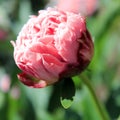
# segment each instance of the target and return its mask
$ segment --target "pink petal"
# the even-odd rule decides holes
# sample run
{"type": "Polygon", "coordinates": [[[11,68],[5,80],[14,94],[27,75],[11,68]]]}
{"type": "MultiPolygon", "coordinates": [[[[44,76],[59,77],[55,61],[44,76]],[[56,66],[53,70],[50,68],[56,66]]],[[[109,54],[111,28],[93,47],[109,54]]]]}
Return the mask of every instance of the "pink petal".
{"type": "Polygon", "coordinates": [[[34,78],[24,73],[21,73],[17,75],[19,80],[24,84],[30,87],[37,88],[43,88],[47,86],[47,83],[45,81],[41,80],[37,80],[34,78]]]}
{"type": "Polygon", "coordinates": [[[55,57],[49,54],[50,55],[45,54],[42,56],[43,62],[43,64],[47,71],[53,75],[57,77],[59,77],[59,75],[66,67],[66,63],[62,61],[61,61],[55,57]]]}
{"type": "Polygon", "coordinates": [[[55,38],[55,46],[58,51],[59,54],[64,60],[65,61],[69,63],[76,63],[77,61],[77,55],[76,57],[77,53],[78,47],[79,46],[76,40],[76,36],[72,31],[68,30],[67,26],[66,28],[62,29],[63,28],[59,29],[59,30],[56,35],[55,38]]]}
{"type": "Polygon", "coordinates": [[[38,43],[37,41],[35,44],[34,43],[30,49],[32,52],[39,53],[42,55],[43,54],[49,54],[56,57],[56,58],[61,59],[62,59],[58,53],[55,47],[53,46],[55,45],[47,45],[40,42],[38,43]]]}

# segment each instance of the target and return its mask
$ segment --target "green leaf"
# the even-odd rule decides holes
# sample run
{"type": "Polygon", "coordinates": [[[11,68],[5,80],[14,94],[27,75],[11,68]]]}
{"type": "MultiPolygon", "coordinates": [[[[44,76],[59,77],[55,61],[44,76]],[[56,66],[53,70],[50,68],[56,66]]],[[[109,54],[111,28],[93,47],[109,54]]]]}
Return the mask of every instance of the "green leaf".
{"type": "Polygon", "coordinates": [[[75,87],[74,83],[71,78],[67,78],[64,80],[63,81],[61,85],[61,89],[60,100],[62,105],[65,109],[69,108],[72,104],[73,102],[73,98],[75,95],[75,87]]]}

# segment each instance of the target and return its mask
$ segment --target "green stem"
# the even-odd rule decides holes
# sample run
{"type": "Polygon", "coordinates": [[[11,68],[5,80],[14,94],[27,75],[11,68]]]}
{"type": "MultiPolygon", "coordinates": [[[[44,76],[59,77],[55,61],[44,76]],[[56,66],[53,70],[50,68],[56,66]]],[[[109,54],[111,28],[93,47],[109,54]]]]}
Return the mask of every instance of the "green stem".
{"type": "Polygon", "coordinates": [[[83,74],[81,74],[80,77],[89,90],[89,91],[91,94],[93,98],[94,102],[95,103],[99,113],[102,119],[103,120],[110,120],[110,118],[105,110],[104,108],[103,110],[103,107],[99,101],[95,93],[91,83],[90,84],[90,80],[83,74]]]}

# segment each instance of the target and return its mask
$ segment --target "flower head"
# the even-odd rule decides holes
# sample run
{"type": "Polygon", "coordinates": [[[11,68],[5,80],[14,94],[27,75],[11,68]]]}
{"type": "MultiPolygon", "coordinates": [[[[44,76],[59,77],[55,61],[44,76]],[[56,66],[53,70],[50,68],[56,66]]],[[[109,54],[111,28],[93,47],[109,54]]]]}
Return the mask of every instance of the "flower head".
{"type": "Polygon", "coordinates": [[[45,8],[47,8],[49,6],[56,6],[61,10],[72,12],[77,13],[79,13],[85,16],[91,16],[92,15],[98,10],[99,6],[99,0],[49,0],[49,1],[45,8]]]}
{"type": "Polygon", "coordinates": [[[40,88],[54,83],[64,77],[70,77],[79,73],[87,67],[90,62],[93,55],[93,43],[91,39],[91,37],[87,29],[86,30],[85,18],[83,17],[79,14],[75,14],[71,12],[65,12],[61,11],[56,8],[49,8],[46,10],[40,10],[38,16],[31,16],[27,23],[24,26],[19,34],[15,43],[12,40],[12,43],[14,47],[14,58],[17,65],[23,72],[24,73],[19,74],[18,77],[24,84],[29,86],[31,87],[40,88]]]}

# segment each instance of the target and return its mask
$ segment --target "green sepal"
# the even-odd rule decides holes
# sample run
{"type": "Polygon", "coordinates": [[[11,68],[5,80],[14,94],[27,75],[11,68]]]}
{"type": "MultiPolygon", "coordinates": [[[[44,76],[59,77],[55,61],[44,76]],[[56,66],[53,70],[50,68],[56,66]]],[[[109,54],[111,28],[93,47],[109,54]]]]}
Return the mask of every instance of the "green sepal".
{"type": "Polygon", "coordinates": [[[62,105],[65,109],[69,108],[72,104],[73,102],[73,98],[75,95],[75,87],[74,83],[71,78],[65,78],[62,82],[61,86],[61,90],[60,99],[62,105]]]}

